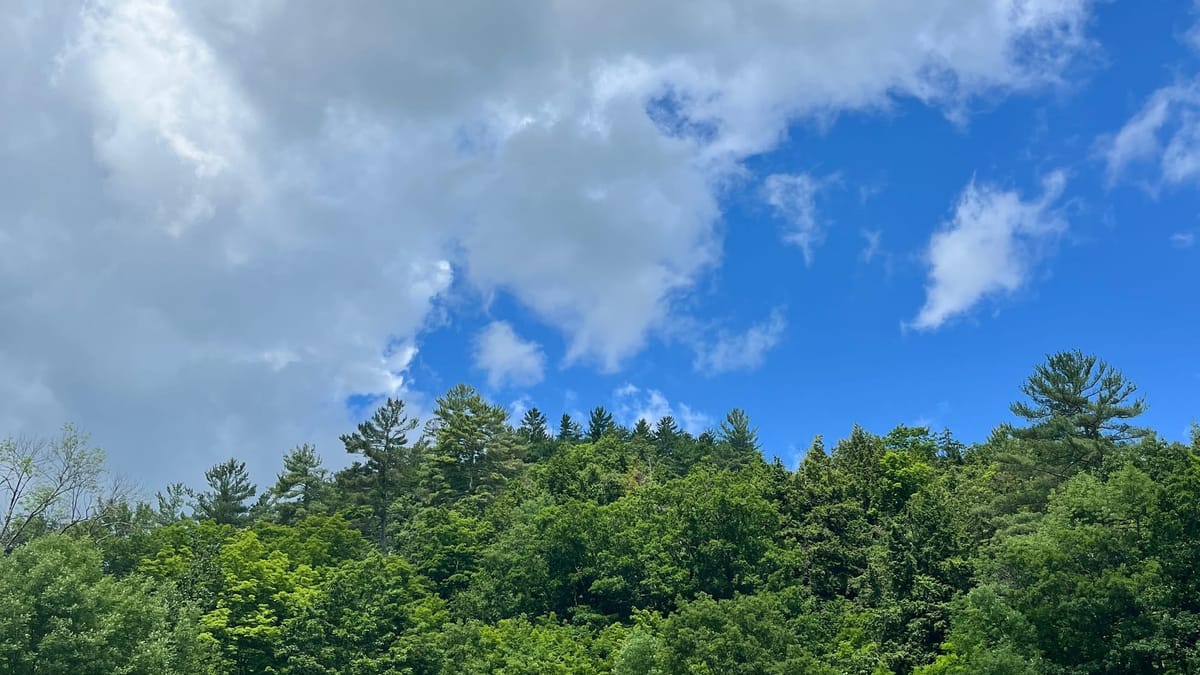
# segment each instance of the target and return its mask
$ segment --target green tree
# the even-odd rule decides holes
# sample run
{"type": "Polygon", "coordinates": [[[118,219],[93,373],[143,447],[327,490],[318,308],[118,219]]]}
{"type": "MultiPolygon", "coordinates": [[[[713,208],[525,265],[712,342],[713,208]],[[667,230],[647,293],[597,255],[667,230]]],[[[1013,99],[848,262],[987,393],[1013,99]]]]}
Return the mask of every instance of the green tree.
{"type": "Polygon", "coordinates": [[[0,439],[0,549],[9,554],[18,545],[27,541],[36,532],[69,530],[89,521],[103,517],[106,498],[104,480],[105,476],[103,451],[89,446],[87,437],[70,425],[65,425],[60,435],[53,438],[35,438],[29,437],[0,439]]]}
{"type": "Polygon", "coordinates": [[[251,482],[244,463],[232,458],[210,468],[204,475],[211,489],[196,496],[195,510],[198,517],[204,519],[210,519],[218,523],[237,526],[247,523],[250,509],[245,502],[256,494],[256,486],[251,482]]]}
{"type": "Polygon", "coordinates": [[[581,426],[571,418],[568,413],[563,413],[560,420],[559,429],[556,438],[557,443],[566,445],[579,442],[583,436],[583,432],[581,426]]]}
{"type": "Polygon", "coordinates": [[[591,442],[597,442],[606,435],[615,431],[616,427],[613,417],[603,406],[597,406],[590,412],[588,427],[585,439],[591,442]]]}
{"type": "Polygon", "coordinates": [[[360,423],[356,432],[340,437],[347,452],[364,457],[363,473],[370,483],[369,504],[375,524],[375,539],[381,551],[388,550],[390,523],[390,507],[402,491],[415,483],[413,472],[416,461],[414,450],[409,445],[408,434],[417,427],[417,420],[409,418],[405,411],[405,404],[402,400],[388,398],[372,417],[360,423]]]}
{"type": "Polygon", "coordinates": [[[1031,424],[1028,428],[1013,430],[1014,437],[1031,443],[1043,469],[1063,479],[1080,470],[1099,470],[1107,452],[1116,446],[1138,440],[1147,434],[1146,430],[1131,425],[1129,421],[1145,412],[1144,398],[1135,396],[1138,387],[1125,378],[1122,373],[1096,357],[1076,350],[1049,355],[1020,388],[1029,399],[1012,404],[1011,411],[1031,424]]]}
{"type": "Polygon", "coordinates": [[[103,572],[100,552],[87,540],[59,535],[44,536],[0,559],[0,671],[11,673],[59,673],[106,675],[112,673],[208,673],[212,655],[198,637],[188,612],[169,598],[170,587],[161,588],[143,578],[134,576],[118,579],[103,572]]]}
{"type": "Polygon", "coordinates": [[[270,489],[275,498],[279,522],[287,524],[321,512],[323,507],[323,494],[328,486],[326,470],[321,467],[321,460],[313,446],[305,444],[292,449],[284,456],[283,471],[278,474],[276,484],[270,489]]]}
{"type": "Polygon", "coordinates": [[[722,465],[732,468],[741,468],[747,466],[755,459],[760,456],[760,448],[756,428],[752,428],[747,414],[739,408],[735,408],[729,412],[719,428],[717,437],[721,450],[719,459],[722,465]]]}
{"type": "Polygon", "coordinates": [[[284,673],[438,673],[440,657],[422,636],[433,636],[448,619],[443,602],[435,596],[430,596],[424,582],[403,558],[372,551],[365,559],[344,562],[326,570],[319,585],[309,589],[306,601],[296,605],[294,615],[284,621],[280,642],[283,646],[284,673]]]}
{"type": "Polygon", "coordinates": [[[535,407],[527,410],[523,416],[519,431],[522,437],[527,443],[534,444],[543,443],[549,441],[550,437],[548,433],[547,420],[544,414],[535,407]]]}
{"type": "Polygon", "coordinates": [[[472,387],[459,384],[439,398],[425,434],[434,440],[433,456],[434,472],[432,490],[439,501],[453,500],[465,497],[478,497],[485,503],[495,497],[509,478],[520,470],[521,465],[515,433],[507,426],[507,411],[502,407],[487,403],[472,387]]]}
{"type": "Polygon", "coordinates": [[[528,456],[531,461],[536,461],[547,458],[553,447],[552,441],[548,429],[548,421],[543,413],[537,407],[528,409],[523,416],[521,424],[517,431],[520,438],[528,447],[528,456]]]}

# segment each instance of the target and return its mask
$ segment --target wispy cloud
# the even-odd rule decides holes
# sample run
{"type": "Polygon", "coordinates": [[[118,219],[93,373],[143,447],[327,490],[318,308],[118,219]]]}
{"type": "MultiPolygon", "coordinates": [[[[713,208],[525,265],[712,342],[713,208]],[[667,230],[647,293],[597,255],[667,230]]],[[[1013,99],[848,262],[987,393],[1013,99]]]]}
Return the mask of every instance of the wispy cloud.
{"type": "Polygon", "coordinates": [[[793,174],[772,174],[763,181],[763,198],[773,209],[775,213],[785,224],[783,241],[801,248],[806,265],[811,265],[816,247],[823,243],[825,236],[823,224],[817,213],[817,196],[825,187],[829,179],[818,178],[806,173],[793,174]]]}
{"type": "Polygon", "coordinates": [[[1110,184],[1117,182],[1134,166],[1140,164],[1153,164],[1156,170],[1154,182],[1175,185],[1192,182],[1200,182],[1200,80],[1193,80],[1160,88],[1151,95],[1139,110],[1116,133],[1100,138],[1098,144],[1106,164],[1106,175],[1110,184]]]}
{"type": "Polygon", "coordinates": [[[860,253],[860,259],[864,262],[869,263],[878,255],[882,252],[882,232],[879,230],[868,230],[862,230],[862,235],[866,243],[860,253]]]}
{"type": "Polygon", "coordinates": [[[697,371],[711,375],[735,371],[752,370],[761,366],[765,360],[767,353],[778,345],[783,337],[788,323],[782,310],[777,308],[772,311],[767,319],[751,326],[743,332],[719,331],[713,341],[698,345],[693,365],[697,371]]]}

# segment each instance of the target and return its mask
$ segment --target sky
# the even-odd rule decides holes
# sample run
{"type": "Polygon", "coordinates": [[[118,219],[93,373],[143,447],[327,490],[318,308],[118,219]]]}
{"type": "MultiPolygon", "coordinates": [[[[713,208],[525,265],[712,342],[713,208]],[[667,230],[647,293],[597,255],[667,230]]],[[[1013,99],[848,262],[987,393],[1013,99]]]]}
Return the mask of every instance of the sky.
{"type": "Polygon", "coordinates": [[[237,455],[261,483],[271,481],[287,448],[312,441],[332,467],[348,462],[338,440],[384,396],[401,397],[421,416],[448,387],[467,381],[516,415],[535,405],[553,419],[604,404],[623,423],[670,414],[695,433],[714,426],[736,405],[758,425],[765,453],[793,465],[819,433],[831,444],[857,424],[881,434],[898,424],[944,426],[971,443],[1004,421],[1024,379],[1047,353],[1077,348],[1103,357],[1139,385],[1150,407],[1142,422],[1180,440],[1200,410],[1200,9],[1185,1],[993,0],[666,0],[659,2],[399,3],[367,0],[339,8],[278,0],[14,1],[0,18],[0,435],[50,435],[67,421],[88,432],[118,472],[154,491],[170,480],[198,484],[206,467],[237,455]]]}

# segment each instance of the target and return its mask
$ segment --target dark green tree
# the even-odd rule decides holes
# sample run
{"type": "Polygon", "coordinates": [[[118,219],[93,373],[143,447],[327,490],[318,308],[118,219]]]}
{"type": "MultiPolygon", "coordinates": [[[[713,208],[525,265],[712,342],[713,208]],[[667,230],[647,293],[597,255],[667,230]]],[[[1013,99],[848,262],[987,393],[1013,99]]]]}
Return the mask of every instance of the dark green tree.
{"type": "Polygon", "coordinates": [[[532,461],[539,461],[546,458],[551,452],[553,445],[548,428],[548,421],[543,413],[538,408],[534,407],[525,412],[520,426],[517,430],[518,435],[528,448],[527,457],[532,461]]]}
{"type": "Polygon", "coordinates": [[[720,462],[724,466],[732,468],[741,468],[747,466],[756,458],[760,456],[760,448],[756,428],[751,427],[748,415],[741,408],[735,408],[730,411],[718,430],[717,437],[720,449],[718,453],[720,462]]]}
{"type": "Polygon", "coordinates": [[[1012,404],[1011,411],[1031,424],[1028,428],[1014,430],[1015,437],[1032,443],[1039,458],[1047,465],[1043,468],[1064,478],[1080,470],[1099,470],[1107,453],[1113,447],[1142,439],[1148,432],[1128,423],[1147,409],[1143,397],[1135,397],[1138,388],[1120,372],[1094,356],[1076,350],[1049,355],[1020,388],[1029,399],[1012,404]]]}
{"type": "Polygon", "coordinates": [[[232,458],[212,467],[204,474],[210,490],[197,494],[195,508],[196,516],[202,519],[210,519],[219,524],[239,526],[248,522],[250,507],[245,501],[256,495],[257,487],[251,482],[244,463],[232,458]]]}
{"type": "Polygon", "coordinates": [[[304,444],[293,449],[286,454],[283,461],[283,471],[278,474],[276,484],[270,489],[276,501],[275,506],[281,524],[291,524],[308,516],[322,512],[322,497],[327,487],[327,472],[321,465],[321,459],[312,445],[304,444]]]}
{"type": "Polygon", "coordinates": [[[572,419],[568,413],[563,413],[560,422],[556,440],[560,444],[570,444],[579,442],[582,438],[583,433],[580,425],[572,419]]]}
{"type": "Polygon", "coordinates": [[[616,427],[613,417],[603,406],[598,406],[593,408],[590,414],[588,427],[586,436],[586,440],[590,442],[595,442],[606,435],[615,431],[616,427]]]}
{"type": "Polygon", "coordinates": [[[521,466],[515,434],[507,424],[507,412],[503,407],[487,403],[473,387],[460,383],[438,399],[432,418],[427,426],[426,435],[433,440],[434,483],[429,486],[438,501],[451,500],[477,495],[487,501],[496,496],[509,476],[513,475],[521,466]]]}
{"type": "Polygon", "coordinates": [[[641,418],[636,423],[632,431],[632,437],[638,439],[650,442],[653,442],[653,430],[645,419],[641,418]]]}
{"type": "Polygon", "coordinates": [[[403,400],[388,398],[384,404],[368,419],[359,424],[356,433],[342,435],[341,439],[348,453],[360,455],[365,458],[364,468],[372,483],[370,501],[376,527],[376,540],[381,550],[387,551],[390,523],[389,511],[391,505],[404,489],[412,486],[416,480],[412,470],[416,462],[415,453],[409,445],[408,434],[417,427],[418,421],[407,416],[403,400]]]}
{"type": "Polygon", "coordinates": [[[526,411],[522,419],[522,422],[518,430],[524,440],[528,443],[532,444],[543,443],[550,440],[547,424],[547,420],[544,414],[538,408],[534,407],[526,411]]]}

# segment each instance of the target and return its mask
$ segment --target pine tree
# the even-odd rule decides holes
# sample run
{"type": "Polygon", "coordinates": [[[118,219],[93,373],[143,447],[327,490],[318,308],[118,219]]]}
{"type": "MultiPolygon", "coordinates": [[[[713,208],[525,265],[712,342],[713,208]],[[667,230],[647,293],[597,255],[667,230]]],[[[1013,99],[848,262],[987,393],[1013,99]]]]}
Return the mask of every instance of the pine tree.
{"type": "Polygon", "coordinates": [[[524,442],[528,449],[526,455],[532,461],[538,461],[546,458],[551,453],[553,446],[548,430],[548,421],[543,413],[535,407],[528,410],[524,415],[520,426],[517,431],[520,440],[524,442]]]}
{"type": "Polygon", "coordinates": [[[547,424],[547,419],[538,408],[534,407],[526,411],[522,419],[522,423],[518,430],[524,440],[531,444],[543,443],[550,440],[547,424]]]}
{"type": "Polygon", "coordinates": [[[589,442],[596,442],[606,435],[615,431],[616,427],[613,417],[603,406],[598,406],[593,408],[590,414],[589,423],[586,438],[589,442]]]}
{"type": "Polygon", "coordinates": [[[632,438],[649,441],[653,441],[653,431],[645,419],[641,417],[634,426],[632,433],[632,438]]]}
{"type": "Polygon", "coordinates": [[[246,503],[257,491],[256,486],[251,483],[244,463],[232,458],[214,466],[204,474],[211,490],[197,495],[195,509],[197,516],[202,519],[210,519],[219,524],[242,525],[247,521],[250,507],[246,503]]]}
{"type": "Polygon", "coordinates": [[[653,440],[660,456],[668,462],[674,462],[681,439],[682,433],[673,417],[668,415],[663,417],[656,423],[653,434],[653,440]]]}
{"type": "Polygon", "coordinates": [[[348,453],[361,455],[366,459],[364,468],[373,483],[370,503],[377,528],[376,539],[381,550],[386,551],[388,546],[389,508],[402,491],[413,483],[412,469],[415,463],[415,453],[408,443],[408,433],[415,429],[418,421],[407,417],[403,400],[388,398],[384,404],[367,420],[359,424],[356,433],[343,435],[340,439],[348,453]]]}
{"type": "Polygon", "coordinates": [[[1044,471],[1065,478],[1080,470],[1098,470],[1107,452],[1115,447],[1139,440],[1147,435],[1148,431],[1131,425],[1128,421],[1142,414],[1146,409],[1144,398],[1135,396],[1138,387],[1126,379],[1122,373],[1096,357],[1076,350],[1048,355],[1046,363],[1038,365],[1020,389],[1030,400],[1012,403],[1011,411],[1031,424],[1028,428],[1013,430],[1013,436],[1030,444],[1044,471]]]}
{"type": "Polygon", "coordinates": [[[312,445],[306,444],[295,447],[286,454],[283,461],[283,471],[278,474],[277,481],[271,492],[277,501],[276,508],[278,512],[279,520],[282,524],[290,524],[320,510],[322,494],[327,486],[327,471],[321,467],[321,460],[312,445]]]}
{"type": "Polygon", "coordinates": [[[560,444],[571,444],[579,442],[582,438],[582,427],[572,419],[568,413],[563,413],[560,421],[559,430],[555,440],[560,444]]]}
{"type": "Polygon", "coordinates": [[[756,429],[751,427],[748,415],[741,408],[734,408],[728,414],[718,431],[717,439],[721,445],[722,464],[732,468],[738,468],[746,466],[759,454],[760,448],[756,429]]]}
{"type": "Polygon", "coordinates": [[[502,407],[487,403],[472,387],[461,384],[454,387],[443,396],[437,399],[437,405],[426,431],[427,436],[434,440],[433,458],[438,472],[438,484],[430,487],[441,500],[478,496],[485,502],[494,497],[509,477],[520,468],[515,434],[507,424],[507,411],[502,407]]]}

